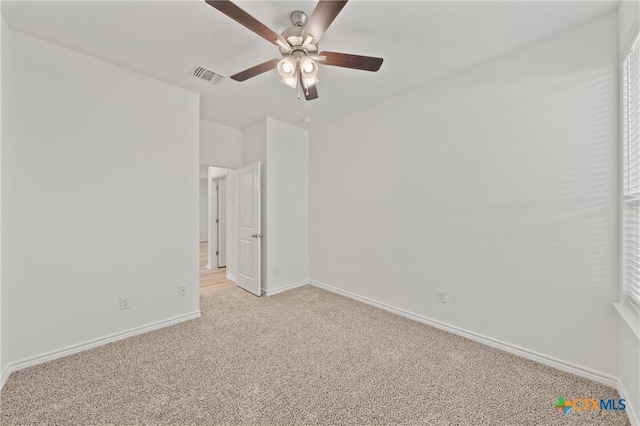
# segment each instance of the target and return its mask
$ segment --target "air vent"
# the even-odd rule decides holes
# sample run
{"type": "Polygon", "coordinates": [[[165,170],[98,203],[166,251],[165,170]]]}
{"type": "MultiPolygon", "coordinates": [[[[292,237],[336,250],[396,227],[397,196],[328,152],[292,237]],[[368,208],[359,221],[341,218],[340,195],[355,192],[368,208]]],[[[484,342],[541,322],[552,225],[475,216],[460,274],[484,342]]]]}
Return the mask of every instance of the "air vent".
{"type": "Polygon", "coordinates": [[[225,77],[215,72],[200,66],[196,66],[193,70],[192,75],[197,78],[208,82],[214,85],[219,85],[224,81],[225,77]]]}

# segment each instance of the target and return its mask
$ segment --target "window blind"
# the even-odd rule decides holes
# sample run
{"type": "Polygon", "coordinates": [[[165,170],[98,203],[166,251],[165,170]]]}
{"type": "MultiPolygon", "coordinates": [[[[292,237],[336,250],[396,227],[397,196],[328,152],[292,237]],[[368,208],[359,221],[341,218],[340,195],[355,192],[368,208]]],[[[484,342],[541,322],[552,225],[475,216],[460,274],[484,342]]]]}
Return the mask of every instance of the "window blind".
{"type": "Polygon", "coordinates": [[[638,37],[633,44],[623,63],[622,82],[622,128],[623,144],[622,148],[623,172],[622,213],[623,289],[634,307],[640,310],[640,37],[638,37]]]}

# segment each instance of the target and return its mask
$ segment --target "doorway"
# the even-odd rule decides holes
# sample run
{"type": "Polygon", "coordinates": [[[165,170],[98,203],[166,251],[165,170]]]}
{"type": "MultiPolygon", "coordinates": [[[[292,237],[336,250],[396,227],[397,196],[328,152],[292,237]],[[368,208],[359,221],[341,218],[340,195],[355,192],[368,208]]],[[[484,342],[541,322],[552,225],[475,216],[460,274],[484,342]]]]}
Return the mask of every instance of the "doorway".
{"type": "Polygon", "coordinates": [[[234,254],[229,240],[233,233],[228,230],[229,226],[233,226],[233,220],[228,218],[234,214],[233,198],[229,199],[229,187],[233,188],[232,182],[231,169],[205,166],[205,176],[201,177],[200,185],[200,291],[221,287],[233,285],[235,280],[229,276],[233,269],[234,254]]]}
{"type": "Polygon", "coordinates": [[[261,197],[261,168],[259,162],[244,166],[238,169],[229,169],[210,166],[206,177],[207,217],[207,236],[206,241],[201,242],[201,288],[236,284],[240,287],[257,295],[261,295],[261,248],[262,244],[261,197]]]}

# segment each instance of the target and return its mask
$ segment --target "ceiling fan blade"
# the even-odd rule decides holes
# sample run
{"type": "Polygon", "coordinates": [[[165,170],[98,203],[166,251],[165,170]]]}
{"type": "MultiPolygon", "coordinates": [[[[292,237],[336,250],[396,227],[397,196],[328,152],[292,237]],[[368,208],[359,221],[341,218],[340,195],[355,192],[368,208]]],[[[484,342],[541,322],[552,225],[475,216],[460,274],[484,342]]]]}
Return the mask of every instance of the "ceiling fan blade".
{"type": "Polygon", "coordinates": [[[318,97],[317,84],[315,84],[307,89],[304,87],[303,80],[301,73],[299,75],[299,81],[300,87],[307,101],[317,99],[318,97]]]}
{"type": "Polygon", "coordinates": [[[313,38],[312,43],[317,44],[320,39],[342,9],[346,4],[348,0],[320,0],[311,15],[303,30],[302,35],[303,40],[310,34],[313,38]]]}
{"type": "Polygon", "coordinates": [[[317,99],[318,97],[317,85],[314,85],[305,90],[303,87],[303,90],[305,98],[307,101],[317,99]]]}
{"type": "Polygon", "coordinates": [[[276,44],[276,39],[283,39],[282,37],[254,18],[229,0],[205,0],[207,4],[208,4],[229,17],[233,19],[271,43],[276,44]]]}
{"type": "Polygon", "coordinates": [[[314,60],[314,61],[323,63],[326,61],[326,57],[325,56],[315,55],[308,55],[308,57],[314,60]]]}
{"type": "Polygon", "coordinates": [[[325,56],[326,58],[323,64],[328,65],[375,72],[379,70],[383,62],[383,58],[379,58],[373,57],[356,55],[341,53],[324,51],[319,53],[320,56],[325,56]]]}
{"type": "Polygon", "coordinates": [[[272,59],[243,71],[233,75],[229,78],[241,82],[273,69],[276,68],[279,61],[278,59],[272,59]]]}

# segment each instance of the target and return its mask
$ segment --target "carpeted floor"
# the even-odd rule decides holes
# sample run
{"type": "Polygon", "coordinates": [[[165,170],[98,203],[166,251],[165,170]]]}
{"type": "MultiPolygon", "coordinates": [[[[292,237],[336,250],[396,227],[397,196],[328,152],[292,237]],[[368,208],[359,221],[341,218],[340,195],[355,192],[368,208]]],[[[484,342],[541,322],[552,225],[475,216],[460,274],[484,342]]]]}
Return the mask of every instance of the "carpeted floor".
{"type": "Polygon", "coordinates": [[[272,297],[256,297],[236,287],[211,290],[201,297],[203,318],[108,345],[12,374],[1,394],[1,425],[204,425],[223,424],[244,425],[337,424],[364,425],[628,425],[628,420],[622,412],[559,412],[553,408],[559,396],[567,398],[619,398],[614,389],[582,379],[307,285],[272,297]]]}

